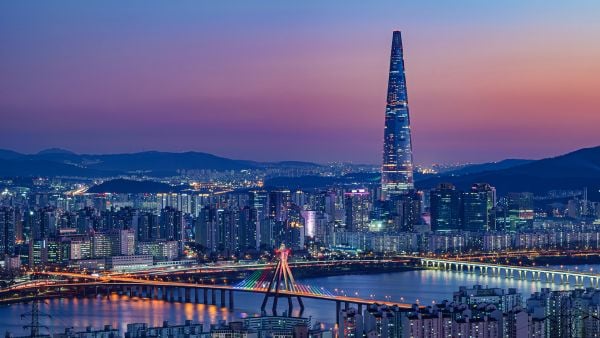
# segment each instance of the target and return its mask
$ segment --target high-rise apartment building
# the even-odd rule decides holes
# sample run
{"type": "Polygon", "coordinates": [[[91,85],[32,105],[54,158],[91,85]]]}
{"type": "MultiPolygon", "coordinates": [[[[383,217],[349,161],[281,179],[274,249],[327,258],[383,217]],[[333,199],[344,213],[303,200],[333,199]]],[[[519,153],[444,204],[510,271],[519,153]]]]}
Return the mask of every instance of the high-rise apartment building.
{"type": "Polygon", "coordinates": [[[369,190],[364,189],[354,189],[345,193],[345,210],[346,216],[345,220],[346,226],[346,230],[351,231],[367,232],[369,228],[371,205],[369,190]]]}
{"type": "Polygon", "coordinates": [[[159,227],[159,234],[161,239],[165,239],[169,241],[184,241],[184,227],[183,216],[182,212],[176,209],[171,207],[167,207],[161,211],[159,227]]]}
{"type": "Polygon", "coordinates": [[[363,317],[357,310],[353,308],[347,309],[342,309],[339,314],[340,320],[338,331],[338,337],[343,338],[358,338],[363,336],[363,317]]]}
{"type": "Polygon", "coordinates": [[[10,255],[14,254],[14,250],[16,242],[15,232],[16,222],[16,213],[14,208],[8,207],[0,207],[0,257],[4,257],[6,255],[10,255]]]}
{"type": "Polygon", "coordinates": [[[269,243],[271,236],[268,218],[269,210],[269,195],[267,191],[263,190],[254,190],[249,192],[249,204],[255,211],[255,217],[253,217],[254,223],[255,240],[256,240],[255,246],[258,247],[262,244],[269,243]]]}

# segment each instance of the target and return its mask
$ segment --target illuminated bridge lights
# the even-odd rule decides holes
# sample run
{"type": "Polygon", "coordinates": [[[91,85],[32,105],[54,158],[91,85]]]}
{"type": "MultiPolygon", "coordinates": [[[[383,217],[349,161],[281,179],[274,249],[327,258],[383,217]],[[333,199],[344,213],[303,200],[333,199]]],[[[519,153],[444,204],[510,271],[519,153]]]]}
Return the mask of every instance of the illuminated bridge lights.
{"type": "MultiPolygon", "coordinates": [[[[37,277],[44,277],[44,280],[38,279],[34,282],[23,283],[0,291],[0,303],[26,300],[31,291],[50,292],[58,295],[67,294],[72,295],[88,288],[92,293],[105,292],[109,294],[118,290],[139,297],[157,299],[187,301],[192,298],[197,302],[203,289],[203,302],[209,305],[208,295],[211,290],[212,305],[216,304],[215,297],[216,291],[221,291],[221,306],[225,306],[225,294],[229,295],[230,303],[229,307],[233,309],[233,291],[265,294],[262,308],[263,312],[269,297],[273,299],[273,308],[275,313],[277,306],[277,298],[283,298],[288,300],[288,314],[292,309],[292,299],[296,298],[302,313],[303,305],[302,298],[308,298],[335,302],[338,309],[342,303],[353,303],[362,306],[372,304],[382,304],[404,308],[411,308],[411,304],[394,302],[388,297],[383,300],[375,299],[375,295],[365,298],[360,298],[356,292],[351,296],[343,291],[333,293],[323,287],[307,284],[299,283],[295,281],[288,263],[289,250],[282,246],[277,252],[279,257],[277,264],[261,264],[262,269],[258,268],[250,273],[247,278],[235,285],[220,285],[216,284],[194,283],[188,279],[168,280],[150,279],[134,274],[111,274],[103,275],[62,271],[48,272],[44,271],[30,272],[37,277]]],[[[383,262],[392,262],[392,260],[373,261],[369,260],[355,260],[351,261],[328,261],[294,262],[293,266],[322,266],[346,264],[379,264],[383,262]]],[[[412,258],[416,260],[422,258],[412,258]]]]}
{"type": "MultiPolygon", "coordinates": [[[[255,271],[245,279],[233,286],[236,289],[263,291],[268,289],[271,278],[271,273],[267,269],[262,271],[255,271]]],[[[334,296],[334,294],[322,287],[298,283],[293,283],[288,291],[305,294],[306,295],[319,295],[334,296]]],[[[282,281],[279,286],[282,291],[285,283],[282,281]]]]}
{"type": "Polygon", "coordinates": [[[444,270],[453,270],[460,272],[473,274],[479,272],[482,276],[499,277],[504,276],[504,278],[526,280],[530,278],[532,282],[541,282],[543,276],[546,283],[550,283],[569,284],[573,283],[577,287],[583,287],[586,282],[592,287],[596,288],[600,287],[600,274],[585,271],[552,269],[547,267],[508,265],[470,261],[443,259],[420,258],[421,264],[426,267],[432,267],[444,270]]]}

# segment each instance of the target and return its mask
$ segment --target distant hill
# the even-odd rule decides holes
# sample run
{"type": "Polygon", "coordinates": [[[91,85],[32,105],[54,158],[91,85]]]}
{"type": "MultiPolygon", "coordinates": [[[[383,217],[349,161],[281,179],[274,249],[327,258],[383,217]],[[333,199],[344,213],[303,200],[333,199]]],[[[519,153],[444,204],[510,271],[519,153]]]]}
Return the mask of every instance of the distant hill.
{"type": "Polygon", "coordinates": [[[65,149],[59,148],[50,148],[38,152],[37,155],[59,154],[63,154],[76,155],[76,153],[70,151],[65,149]]]}
{"type": "Polygon", "coordinates": [[[165,183],[150,181],[140,181],[121,179],[116,179],[101,183],[101,184],[93,186],[86,192],[91,193],[167,193],[180,191],[180,187],[175,187],[165,183]]]}
{"type": "MultiPolygon", "coordinates": [[[[319,166],[313,163],[292,161],[276,162],[258,162],[228,159],[205,153],[197,152],[172,153],[155,151],[126,154],[92,155],[88,154],[77,154],[59,149],[52,149],[36,154],[22,154],[8,150],[0,150],[0,177],[70,176],[87,177],[114,177],[124,173],[139,172],[158,177],[176,174],[177,170],[206,169],[222,171],[270,167],[307,168],[319,166]]],[[[600,146],[578,150],[564,155],[535,161],[515,159],[469,166],[434,176],[415,174],[416,186],[420,189],[429,189],[443,182],[450,182],[462,189],[468,189],[473,183],[485,182],[494,185],[500,194],[513,191],[528,191],[540,194],[557,189],[581,189],[587,186],[589,199],[600,200],[600,146]]],[[[340,177],[305,176],[301,177],[278,177],[266,180],[265,186],[308,189],[336,185],[350,185],[376,183],[380,180],[378,173],[355,173],[340,177]]],[[[148,192],[175,189],[169,186],[151,186],[147,184],[108,181],[114,185],[101,186],[100,190],[112,190],[126,192],[141,191],[148,192]]]]}
{"type": "Polygon", "coordinates": [[[501,193],[527,191],[542,194],[550,190],[559,189],[581,189],[587,186],[590,199],[600,200],[600,147],[582,149],[560,156],[529,162],[504,169],[471,173],[458,176],[444,176],[427,179],[417,182],[418,188],[426,189],[434,187],[443,182],[450,182],[462,189],[468,189],[473,183],[484,182],[492,184],[501,193]]]}
{"type": "Polygon", "coordinates": [[[255,166],[249,162],[229,159],[205,153],[195,152],[174,153],[164,152],[151,151],[131,154],[98,155],[82,155],[87,162],[88,167],[104,170],[139,171],[169,171],[174,172],[180,169],[187,169],[236,170],[254,168],[255,166]]]}
{"type": "Polygon", "coordinates": [[[0,176],[5,177],[23,177],[46,176],[65,176],[88,177],[101,177],[116,174],[111,172],[110,172],[78,167],[73,165],[40,159],[41,160],[27,159],[23,157],[19,157],[19,158],[11,160],[0,159],[0,176]]]}
{"type": "MultiPolygon", "coordinates": [[[[562,189],[567,190],[577,190],[588,187],[588,197],[593,200],[600,200],[600,147],[595,147],[578,150],[561,156],[540,160],[510,159],[498,162],[467,166],[457,170],[436,175],[424,175],[415,173],[415,182],[417,189],[428,189],[436,187],[439,183],[448,182],[455,184],[460,189],[467,189],[474,183],[483,182],[492,184],[501,195],[510,192],[528,191],[538,194],[543,194],[550,190],[562,189]]],[[[310,176],[294,177],[276,177],[265,181],[265,186],[272,187],[284,187],[306,189],[322,188],[333,185],[345,185],[377,183],[381,176],[377,173],[364,174],[352,174],[337,178],[333,177],[310,176]]]]}
{"type": "Polygon", "coordinates": [[[0,149],[0,159],[5,160],[10,160],[25,156],[25,155],[22,154],[11,150],[0,149]]]}
{"type": "Polygon", "coordinates": [[[492,171],[510,168],[520,165],[529,163],[535,160],[519,159],[507,159],[497,162],[492,162],[477,164],[468,165],[455,170],[447,171],[441,175],[448,176],[458,176],[467,174],[471,174],[488,171],[492,171]]]}
{"type": "Polygon", "coordinates": [[[142,172],[156,176],[168,176],[177,174],[177,170],[214,170],[219,171],[248,169],[268,167],[316,167],[320,165],[314,163],[295,161],[273,162],[258,162],[230,159],[200,152],[187,152],[177,153],[152,151],[124,154],[78,154],[63,149],[53,148],[41,151],[36,154],[23,154],[9,150],[0,150],[0,160],[4,160],[0,169],[0,176],[73,176],[106,177],[135,172],[142,172]]]}

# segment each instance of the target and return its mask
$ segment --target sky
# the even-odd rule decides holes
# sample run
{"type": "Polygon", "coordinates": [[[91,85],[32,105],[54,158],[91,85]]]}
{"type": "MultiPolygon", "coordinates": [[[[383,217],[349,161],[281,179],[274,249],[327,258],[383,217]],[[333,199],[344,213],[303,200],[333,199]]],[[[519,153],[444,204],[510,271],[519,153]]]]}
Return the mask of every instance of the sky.
{"type": "Polygon", "coordinates": [[[544,158],[580,148],[600,145],[600,1],[511,0],[319,1],[190,0],[168,1],[35,1],[5,0],[0,3],[0,147],[30,153],[55,146],[82,153],[115,153],[151,150],[174,151],[202,151],[238,159],[267,160],[350,161],[360,163],[381,162],[387,77],[392,30],[402,30],[415,162],[420,164],[494,161],[506,158],[544,158]]]}

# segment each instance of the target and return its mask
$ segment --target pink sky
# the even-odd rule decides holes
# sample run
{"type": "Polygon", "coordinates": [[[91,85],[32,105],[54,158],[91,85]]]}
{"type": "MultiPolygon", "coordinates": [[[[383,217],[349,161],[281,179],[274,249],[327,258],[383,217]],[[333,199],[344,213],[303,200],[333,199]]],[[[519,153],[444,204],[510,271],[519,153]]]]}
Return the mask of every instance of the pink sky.
{"type": "Polygon", "coordinates": [[[34,6],[10,1],[0,4],[0,112],[0,147],[29,152],[57,146],[80,152],[127,152],[153,149],[174,151],[197,150],[228,157],[261,160],[307,160],[323,162],[335,160],[375,163],[380,162],[389,49],[392,29],[403,31],[415,160],[419,163],[498,160],[509,157],[541,158],[588,146],[600,145],[600,43],[599,5],[592,1],[522,1],[382,2],[375,7],[359,1],[295,4],[291,5],[265,1],[203,5],[194,1],[184,1],[172,6],[152,2],[150,6],[125,8],[110,1],[88,6],[65,2],[34,6]]]}

